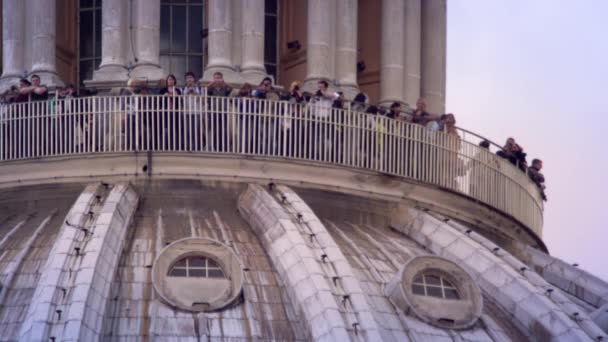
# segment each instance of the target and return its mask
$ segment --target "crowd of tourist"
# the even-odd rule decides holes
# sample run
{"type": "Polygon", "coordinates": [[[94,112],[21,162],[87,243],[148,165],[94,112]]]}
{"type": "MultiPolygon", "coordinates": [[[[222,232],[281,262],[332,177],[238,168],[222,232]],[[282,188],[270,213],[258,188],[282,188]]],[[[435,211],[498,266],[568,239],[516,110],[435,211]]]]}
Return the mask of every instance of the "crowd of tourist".
{"type": "MultiPolygon", "coordinates": [[[[293,81],[288,90],[273,86],[271,78],[266,77],[256,86],[245,82],[239,89],[235,89],[224,80],[222,73],[218,72],[214,73],[212,81],[202,88],[198,85],[196,75],[188,71],[184,76],[184,86],[180,88],[175,75],[169,75],[154,88],[149,87],[147,83],[131,80],[126,88],[120,90],[120,95],[129,95],[133,94],[144,95],[151,94],[173,96],[201,95],[206,93],[208,96],[265,99],[280,101],[286,101],[296,104],[305,104],[314,102],[317,113],[321,117],[330,115],[332,109],[342,109],[346,107],[347,103],[342,92],[334,92],[330,90],[328,82],[322,79],[317,82],[317,90],[313,93],[303,91],[300,81],[293,81]]],[[[397,102],[392,103],[388,108],[369,104],[365,94],[359,92],[349,103],[351,109],[357,111],[423,126],[433,132],[442,131],[460,140],[456,125],[456,117],[450,113],[438,115],[429,113],[427,109],[427,105],[423,97],[417,100],[415,108],[410,111],[403,108],[401,103],[397,102]]],[[[496,153],[497,157],[503,158],[518,168],[527,173],[529,177],[540,189],[544,200],[546,201],[544,179],[542,172],[542,160],[534,159],[529,167],[523,149],[513,138],[508,138],[504,146],[496,153]]],[[[31,80],[21,79],[18,85],[12,87],[0,95],[0,104],[21,103],[31,101],[38,101],[49,100],[49,91],[47,87],[41,84],[39,75],[31,75],[31,80]]],[[[75,87],[70,84],[63,88],[57,89],[56,95],[58,99],[66,99],[78,97],[75,87]]],[[[483,148],[489,149],[490,143],[486,139],[478,145],[483,148]]],[[[214,121],[214,125],[221,124],[214,121]]]]}

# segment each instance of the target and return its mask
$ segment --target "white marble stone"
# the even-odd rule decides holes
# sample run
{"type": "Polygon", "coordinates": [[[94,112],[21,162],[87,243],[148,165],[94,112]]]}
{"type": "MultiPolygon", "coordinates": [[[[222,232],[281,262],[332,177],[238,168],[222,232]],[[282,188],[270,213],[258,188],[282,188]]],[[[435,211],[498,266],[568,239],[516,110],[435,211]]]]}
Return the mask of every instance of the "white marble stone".
{"type": "Polygon", "coordinates": [[[404,102],[404,49],[405,19],[405,2],[402,0],[382,0],[381,38],[380,53],[380,103],[384,105],[389,105],[393,102],[404,102]]]}
{"type": "Polygon", "coordinates": [[[161,69],[159,60],[160,46],[160,0],[134,0],[132,14],[134,22],[134,45],[136,62],[134,68],[131,73],[131,78],[145,79],[149,81],[157,81],[164,78],[164,71],[161,69]]]}
{"type": "Polygon", "coordinates": [[[252,84],[259,84],[266,75],[264,63],[264,24],[265,0],[241,0],[241,51],[241,65],[240,67],[243,80],[252,84]]]}
{"type": "Polygon", "coordinates": [[[31,54],[32,64],[30,74],[37,74],[41,79],[41,83],[50,87],[63,86],[63,83],[57,74],[56,65],[56,56],[55,52],[56,46],[56,0],[30,0],[31,6],[27,7],[32,10],[30,22],[32,26],[31,46],[31,54]]]}
{"type": "Polygon", "coordinates": [[[421,12],[422,31],[421,54],[421,96],[425,98],[427,102],[427,111],[436,114],[445,114],[446,65],[447,6],[446,0],[435,0],[433,1],[422,1],[421,12]]]}
{"type": "Polygon", "coordinates": [[[420,96],[421,64],[421,0],[405,0],[405,23],[404,46],[404,87],[405,91],[404,98],[405,102],[414,107],[417,100],[420,96]]]}
{"type": "Polygon", "coordinates": [[[21,0],[4,0],[2,3],[2,36],[3,46],[2,50],[3,64],[3,72],[0,81],[0,90],[3,91],[13,85],[16,85],[26,69],[25,60],[25,46],[26,42],[25,35],[25,1],[21,0]]]}
{"type": "Polygon", "coordinates": [[[127,7],[128,3],[121,0],[104,0],[102,3],[102,59],[98,70],[94,72],[93,79],[96,83],[103,82],[109,82],[126,83],[128,76],[126,65],[127,47],[130,39],[128,29],[128,11],[127,7]]]}
{"type": "Polygon", "coordinates": [[[208,39],[208,63],[204,72],[203,77],[203,81],[212,81],[214,72],[222,72],[225,80],[232,83],[241,81],[239,74],[235,72],[233,61],[232,40],[233,42],[233,2],[224,0],[210,0],[208,3],[208,28],[209,32],[208,39]]]}
{"type": "Polygon", "coordinates": [[[307,11],[308,15],[307,28],[307,67],[304,85],[304,90],[315,92],[317,89],[317,80],[324,79],[331,83],[335,77],[335,32],[334,28],[336,5],[336,0],[309,0],[307,3],[308,7],[307,11]]]}
{"type": "Polygon", "coordinates": [[[358,18],[358,4],[357,0],[336,0],[336,12],[339,16],[335,23],[336,27],[336,44],[335,73],[336,85],[344,92],[347,98],[351,98],[355,96],[358,91],[357,78],[357,40],[358,18]]]}

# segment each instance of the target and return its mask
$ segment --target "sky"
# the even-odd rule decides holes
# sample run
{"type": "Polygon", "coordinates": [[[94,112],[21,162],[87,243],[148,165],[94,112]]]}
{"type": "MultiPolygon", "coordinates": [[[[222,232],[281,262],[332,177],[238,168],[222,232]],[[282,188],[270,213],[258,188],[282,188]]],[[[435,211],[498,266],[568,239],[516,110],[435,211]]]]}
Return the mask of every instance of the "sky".
{"type": "Polygon", "coordinates": [[[578,263],[580,267],[608,281],[608,182],[605,178],[608,174],[608,33],[608,0],[448,0],[447,76],[446,109],[456,115],[457,125],[485,136],[501,145],[510,136],[514,137],[528,155],[528,161],[537,157],[543,160],[548,200],[545,204],[543,238],[551,254],[569,263],[578,263]]]}

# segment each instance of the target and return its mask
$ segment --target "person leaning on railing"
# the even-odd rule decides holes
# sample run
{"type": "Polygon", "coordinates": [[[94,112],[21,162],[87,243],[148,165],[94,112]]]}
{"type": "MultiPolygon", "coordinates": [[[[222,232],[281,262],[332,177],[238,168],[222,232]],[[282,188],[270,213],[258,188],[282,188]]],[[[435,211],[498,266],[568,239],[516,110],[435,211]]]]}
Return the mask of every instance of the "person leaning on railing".
{"type": "Polygon", "coordinates": [[[303,132],[304,127],[303,116],[304,105],[307,101],[301,89],[301,82],[296,80],[290,84],[289,93],[286,99],[291,105],[290,106],[291,111],[284,114],[282,125],[285,134],[291,134],[290,151],[294,152],[297,148],[300,152],[305,143],[303,132]]]}
{"type": "Polygon", "coordinates": [[[240,150],[244,153],[254,153],[255,149],[253,140],[254,134],[253,130],[254,126],[253,110],[254,104],[252,100],[253,96],[253,86],[248,83],[244,83],[237,93],[237,96],[239,100],[238,104],[238,108],[240,115],[240,120],[239,121],[241,129],[241,145],[240,150]]]}
{"type": "Polygon", "coordinates": [[[166,77],[165,83],[165,87],[160,90],[159,94],[167,98],[163,99],[164,109],[164,126],[163,124],[164,131],[163,138],[166,144],[170,149],[179,148],[182,142],[183,138],[182,132],[179,132],[179,127],[182,127],[183,117],[179,107],[179,99],[174,97],[182,94],[181,90],[177,87],[177,81],[174,75],[171,74],[166,77]],[[178,139],[169,139],[172,134],[177,134],[178,139]]]}
{"type": "Polygon", "coordinates": [[[32,101],[40,101],[48,99],[48,89],[45,85],[41,85],[40,81],[40,77],[35,74],[31,76],[31,85],[23,87],[19,90],[21,94],[28,95],[32,101]]]}
{"type": "Polygon", "coordinates": [[[544,175],[540,172],[543,166],[542,160],[538,159],[532,159],[532,165],[528,169],[528,175],[531,180],[537,185],[540,190],[541,194],[543,200],[546,201],[547,199],[545,192],[545,180],[544,175]]]}
{"type": "Polygon", "coordinates": [[[514,141],[516,140],[510,137],[507,140],[502,150],[495,152],[498,156],[507,160],[514,165],[524,172],[526,172],[527,166],[526,155],[527,154],[523,152],[523,148],[514,141]]]}
{"type": "Polygon", "coordinates": [[[184,74],[185,85],[182,90],[182,94],[185,96],[183,102],[183,132],[185,144],[184,148],[194,149],[197,145],[198,137],[201,134],[200,129],[200,119],[197,113],[197,105],[196,96],[201,95],[201,90],[196,81],[196,76],[193,71],[189,71],[184,74]]]}
{"type": "MultiPolygon", "coordinates": [[[[223,145],[222,132],[224,132],[226,127],[226,119],[225,115],[228,109],[227,101],[222,99],[210,99],[209,103],[209,123],[208,132],[210,136],[205,137],[207,147],[213,151],[222,151],[224,146],[223,145]]],[[[207,85],[207,95],[215,97],[229,97],[233,90],[231,86],[224,81],[223,75],[220,71],[213,74],[213,80],[207,85]]]]}

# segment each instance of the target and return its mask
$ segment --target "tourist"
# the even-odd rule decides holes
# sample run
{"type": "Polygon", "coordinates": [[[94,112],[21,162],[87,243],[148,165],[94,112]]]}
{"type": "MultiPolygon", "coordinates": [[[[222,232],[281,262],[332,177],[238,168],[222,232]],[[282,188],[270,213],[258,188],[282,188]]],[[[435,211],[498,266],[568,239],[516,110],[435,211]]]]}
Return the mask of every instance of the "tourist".
{"type": "Polygon", "coordinates": [[[543,166],[542,160],[538,159],[532,159],[532,165],[528,169],[528,175],[531,180],[538,186],[541,192],[542,199],[546,201],[547,199],[544,191],[545,189],[545,180],[544,175],[540,172],[543,166]]]}
{"type": "Polygon", "coordinates": [[[253,97],[261,99],[267,99],[269,94],[273,92],[272,81],[269,77],[265,77],[256,88],[252,93],[253,97]]]}
{"type": "Polygon", "coordinates": [[[232,89],[224,80],[222,72],[215,72],[213,75],[213,81],[208,84],[207,91],[207,96],[219,96],[226,97],[231,95],[232,89]]]}
{"type": "Polygon", "coordinates": [[[527,166],[526,157],[526,153],[524,153],[522,148],[516,143],[514,139],[510,137],[507,140],[503,149],[496,153],[498,156],[507,160],[512,164],[518,167],[525,172],[527,166]]]}
{"type": "Polygon", "coordinates": [[[497,176],[496,170],[500,170],[500,164],[496,155],[495,155],[489,151],[490,143],[488,140],[483,140],[477,145],[481,148],[477,152],[474,158],[469,160],[467,167],[470,170],[469,175],[469,195],[479,198],[485,201],[489,201],[494,196],[498,193],[501,193],[502,189],[498,184],[499,180],[497,176]]]}
{"type": "Polygon", "coordinates": [[[413,123],[423,125],[421,126],[426,126],[428,122],[432,120],[432,115],[426,111],[427,103],[426,105],[426,100],[423,98],[419,98],[416,103],[416,108],[413,113],[412,120],[413,123]]]}
{"type": "Polygon", "coordinates": [[[228,110],[228,100],[222,97],[228,97],[232,92],[232,87],[225,82],[221,72],[215,72],[213,75],[213,81],[208,85],[207,92],[207,96],[221,97],[219,98],[213,98],[208,100],[209,106],[209,137],[206,138],[207,142],[207,148],[213,151],[219,152],[223,150],[227,143],[227,139],[223,139],[224,135],[227,135],[224,129],[228,126],[226,113],[228,110]]]}
{"type": "Polygon", "coordinates": [[[165,81],[165,87],[160,90],[160,94],[163,95],[180,95],[182,94],[181,90],[177,87],[177,83],[176,78],[174,75],[170,74],[171,75],[168,75],[165,81]]]}
{"type": "Polygon", "coordinates": [[[177,138],[182,136],[181,128],[182,126],[182,115],[177,111],[179,106],[179,100],[176,96],[182,95],[181,91],[177,86],[177,81],[175,75],[169,74],[165,80],[165,85],[159,92],[160,95],[165,95],[165,99],[161,100],[165,111],[161,120],[163,121],[162,127],[165,131],[161,134],[164,140],[165,146],[164,148],[171,150],[179,150],[181,146],[181,139],[177,138]]]}
{"type": "Polygon", "coordinates": [[[314,96],[313,108],[311,121],[309,123],[309,150],[314,150],[311,156],[313,158],[321,159],[325,156],[327,151],[325,150],[328,145],[329,135],[329,129],[327,125],[331,114],[331,110],[334,98],[333,94],[329,90],[329,83],[325,80],[319,80],[317,83],[318,89],[314,96]]]}
{"type": "Polygon", "coordinates": [[[360,93],[356,94],[352,101],[352,105],[351,109],[354,111],[364,112],[366,108],[367,97],[363,93],[360,93]]]}
{"type": "Polygon", "coordinates": [[[21,94],[26,95],[33,101],[40,101],[48,99],[48,88],[44,85],[40,85],[40,77],[35,74],[31,76],[31,83],[27,82],[28,85],[22,86],[19,90],[21,94]]]}
{"type": "Polygon", "coordinates": [[[183,96],[184,95],[200,95],[200,89],[196,83],[196,77],[194,73],[190,71],[189,71],[184,74],[185,81],[185,85],[182,91],[183,96]]]}
{"type": "Polygon", "coordinates": [[[401,111],[402,111],[401,107],[401,103],[397,102],[393,102],[390,107],[389,112],[385,115],[389,118],[398,120],[402,120],[401,111]]]}
{"type": "Polygon", "coordinates": [[[241,135],[240,138],[240,149],[242,153],[253,153],[255,150],[254,142],[253,140],[256,135],[254,131],[255,127],[254,126],[255,115],[253,111],[253,103],[252,99],[253,86],[248,83],[244,83],[237,93],[237,97],[239,98],[240,126],[241,135]]]}
{"type": "Polygon", "coordinates": [[[182,90],[183,98],[183,111],[184,127],[183,131],[184,139],[184,148],[189,151],[200,149],[200,137],[202,136],[200,114],[202,107],[202,102],[199,97],[198,97],[201,93],[196,81],[196,75],[191,71],[184,73],[185,85],[182,90]]]}

